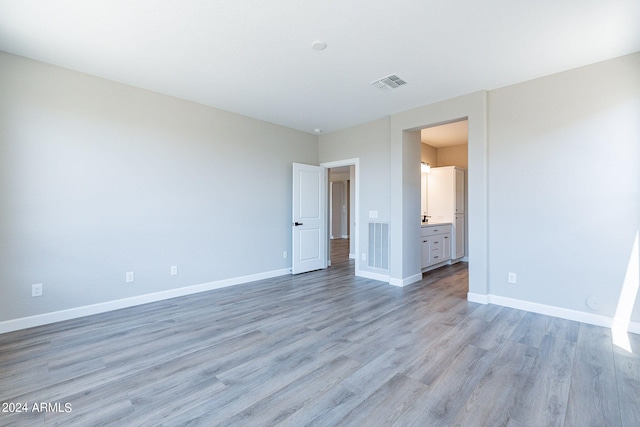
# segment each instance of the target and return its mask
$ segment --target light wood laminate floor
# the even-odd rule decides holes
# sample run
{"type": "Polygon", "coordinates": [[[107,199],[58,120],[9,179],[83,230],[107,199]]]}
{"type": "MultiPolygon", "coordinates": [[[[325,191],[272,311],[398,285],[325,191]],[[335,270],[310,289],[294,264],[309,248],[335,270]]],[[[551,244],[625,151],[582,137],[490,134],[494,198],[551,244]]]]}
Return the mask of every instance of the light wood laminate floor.
{"type": "Polygon", "coordinates": [[[349,244],[350,240],[348,239],[338,238],[340,239],[330,239],[330,255],[331,263],[335,265],[335,264],[350,260],[349,259],[349,244]]]}
{"type": "Polygon", "coordinates": [[[386,426],[640,426],[640,338],[630,334],[633,354],[614,346],[608,329],[492,305],[466,302],[468,272],[464,263],[431,271],[419,283],[403,288],[353,276],[353,262],[344,262],[322,271],[255,282],[12,333],[0,335],[0,399],[5,409],[11,403],[28,403],[28,413],[0,413],[0,425],[129,426],[386,426]],[[32,404],[51,403],[50,412],[33,412],[32,404]]]}

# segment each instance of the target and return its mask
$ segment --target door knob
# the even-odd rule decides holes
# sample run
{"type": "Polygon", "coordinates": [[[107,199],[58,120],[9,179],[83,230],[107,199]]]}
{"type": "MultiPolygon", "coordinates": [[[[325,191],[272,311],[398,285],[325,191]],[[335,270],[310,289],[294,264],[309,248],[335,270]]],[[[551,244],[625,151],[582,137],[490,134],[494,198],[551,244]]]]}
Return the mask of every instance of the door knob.
{"type": "Polygon", "coordinates": [[[295,221],[294,226],[300,226],[304,224],[302,223],[296,222],[295,221]]]}

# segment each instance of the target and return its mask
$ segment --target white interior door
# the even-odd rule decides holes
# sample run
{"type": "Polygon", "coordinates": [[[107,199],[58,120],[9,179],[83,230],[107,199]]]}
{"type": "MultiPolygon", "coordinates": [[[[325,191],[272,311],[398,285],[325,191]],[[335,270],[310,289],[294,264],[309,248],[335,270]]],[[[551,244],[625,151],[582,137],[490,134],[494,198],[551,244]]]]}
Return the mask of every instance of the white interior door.
{"type": "Polygon", "coordinates": [[[327,268],[327,169],[323,167],[294,163],[293,168],[292,254],[292,274],[296,274],[319,269],[327,268]]]}

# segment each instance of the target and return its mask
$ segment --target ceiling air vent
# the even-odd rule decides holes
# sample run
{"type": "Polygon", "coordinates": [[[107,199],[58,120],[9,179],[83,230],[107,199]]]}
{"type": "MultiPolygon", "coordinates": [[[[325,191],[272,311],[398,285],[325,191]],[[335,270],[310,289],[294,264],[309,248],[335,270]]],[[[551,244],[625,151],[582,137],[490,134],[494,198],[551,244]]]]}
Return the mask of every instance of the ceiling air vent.
{"type": "Polygon", "coordinates": [[[370,83],[373,86],[383,91],[389,90],[391,89],[395,89],[406,84],[408,84],[397,75],[393,74],[388,76],[381,78],[370,83]]]}

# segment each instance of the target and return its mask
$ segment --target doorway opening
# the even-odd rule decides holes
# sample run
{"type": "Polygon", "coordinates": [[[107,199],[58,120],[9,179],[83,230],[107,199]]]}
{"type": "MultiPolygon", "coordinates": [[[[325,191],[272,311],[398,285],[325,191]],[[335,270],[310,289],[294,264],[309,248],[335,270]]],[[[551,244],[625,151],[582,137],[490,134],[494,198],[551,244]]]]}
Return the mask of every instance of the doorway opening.
{"type": "Polygon", "coordinates": [[[359,158],[325,163],[320,164],[328,169],[329,190],[327,208],[328,206],[328,227],[327,244],[329,265],[351,262],[355,263],[355,274],[358,275],[359,267],[357,256],[359,243],[359,225],[357,219],[359,215],[359,158]]]}
{"type": "MultiPolygon", "coordinates": [[[[468,172],[469,168],[468,145],[468,118],[454,119],[449,122],[437,124],[420,129],[420,140],[421,144],[420,159],[422,167],[420,192],[422,225],[426,227],[430,223],[437,222],[439,218],[451,223],[452,230],[456,243],[454,251],[451,255],[453,262],[469,262],[468,211],[468,172]],[[463,171],[463,182],[455,184],[456,177],[452,179],[453,185],[461,185],[463,189],[463,209],[453,208],[450,215],[441,213],[449,209],[447,205],[443,206],[439,197],[443,197],[442,190],[443,180],[442,175],[446,169],[453,169],[445,174],[450,172],[463,171]],[[431,178],[432,186],[428,186],[431,178]]],[[[427,273],[429,274],[428,268],[423,268],[427,273]]],[[[460,199],[455,204],[460,205],[460,199]]],[[[457,177],[462,175],[458,172],[457,177]]]]}
{"type": "Polygon", "coordinates": [[[351,223],[352,211],[354,203],[352,199],[354,192],[351,188],[353,171],[354,165],[332,168],[328,169],[329,187],[329,228],[330,250],[330,262],[332,265],[338,262],[344,262],[350,260],[350,254],[356,255],[351,250],[351,236],[352,228],[351,223]]]}

